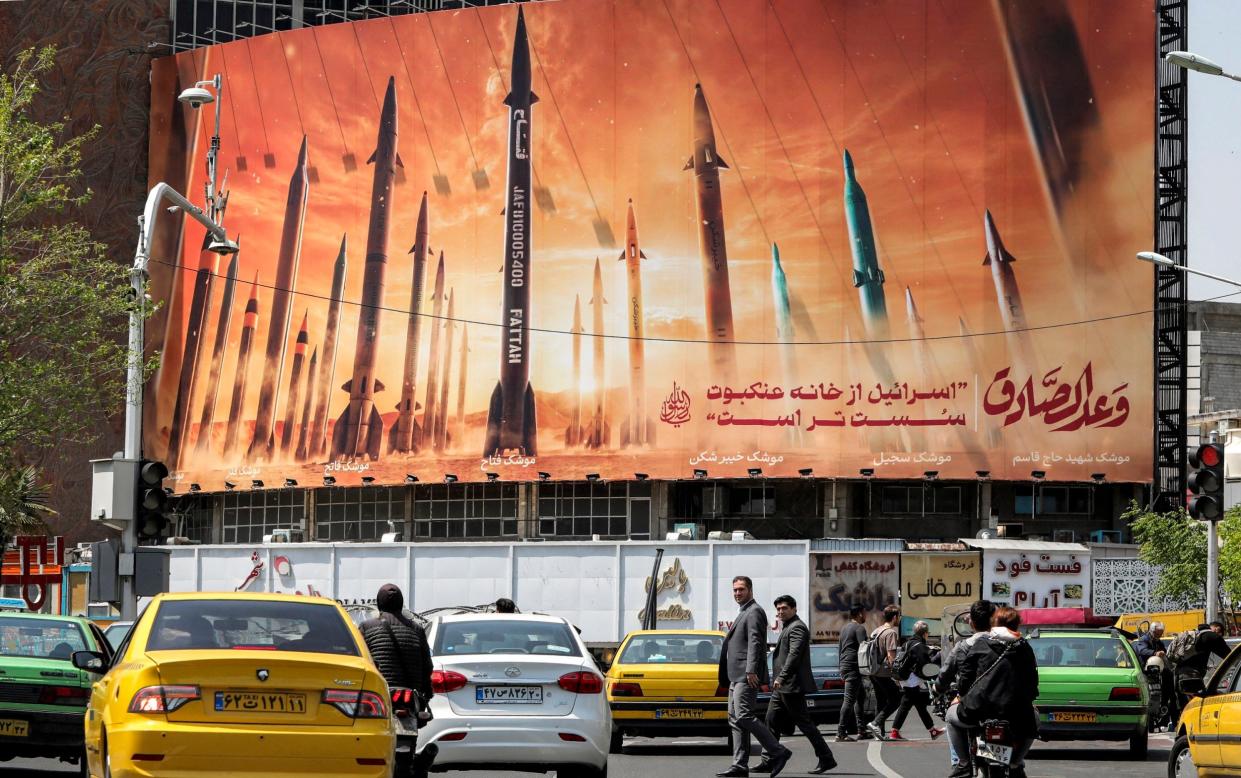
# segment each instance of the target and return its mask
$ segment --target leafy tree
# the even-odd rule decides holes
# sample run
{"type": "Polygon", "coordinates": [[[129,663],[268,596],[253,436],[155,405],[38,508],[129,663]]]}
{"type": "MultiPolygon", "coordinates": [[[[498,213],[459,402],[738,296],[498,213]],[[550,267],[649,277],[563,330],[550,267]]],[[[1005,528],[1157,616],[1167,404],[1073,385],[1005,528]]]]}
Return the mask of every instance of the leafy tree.
{"type": "MultiPolygon", "coordinates": [[[[1207,576],[1207,529],[1205,523],[1190,519],[1184,511],[1161,513],[1149,512],[1134,503],[1122,518],[1130,521],[1135,540],[1141,544],[1141,559],[1160,568],[1160,579],[1154,592],[1158,596],[1178,600],[1199,600],[1205,596],[1207,576]]],[[[1220,594],[1225,602],[1241,603],[1241,505],[1228,510],[1217,528],[1221,542],[1220,555],[1220,594]]]]}
{"type": "Polygon", "coordinates": [[[0,472],[0,549],[4,546],[10,536],[18,533],[38,531],[44,529],[44,519],[57,513],[48,504],[50,491],[46,484],[41,483],[38,469],[31,465],[0,472]]]}
{"type": "Polygon", "coordinates": [[[98,128],[77,136],[67,133],[64,122],[40,123],[32,110],[39,92],[39,78],[53,66],[56,52],[51,47],[19,53],[11,72],[0,73],[0,535],[30,528],[30,521],[47,514],[41,503],[37,472],[23,466],[40,453],[60,443],[85,443],[95,439],[102,417],[116,410],[124,393],[127,356],[125,333],[131,302],[127,267],[107,258],[104,249],[73,216],[92,193],[80,183],[83,146],[96,136],[98,128]]]}

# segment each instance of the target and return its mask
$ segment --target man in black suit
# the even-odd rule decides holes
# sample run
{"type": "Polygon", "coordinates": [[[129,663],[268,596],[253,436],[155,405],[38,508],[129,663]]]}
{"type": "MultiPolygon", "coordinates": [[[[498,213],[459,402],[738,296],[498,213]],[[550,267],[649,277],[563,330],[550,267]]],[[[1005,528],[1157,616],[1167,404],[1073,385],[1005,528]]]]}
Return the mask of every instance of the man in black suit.
{"type": "MultiPolygon", "coordinates": [[[[802,732],[814,749],[818,761],[816,767],[808,772],[820,774],[837,767],[837,763],[824,739],[806,713],[805,695],[815,688],[810,655],[811,636],[808,627],[797,615],[795,599],[789,595],[782,595],[774,600],[777,616],[782,620],[782,629],[772,661],[772,694],[766,714],[766,724],[778,741],[782,730],[791,733],[793,725],[802,732]]],[[[765,754],[763,762],[752,771],[761,774],[770,771],[770,755],[765,754]]]]}

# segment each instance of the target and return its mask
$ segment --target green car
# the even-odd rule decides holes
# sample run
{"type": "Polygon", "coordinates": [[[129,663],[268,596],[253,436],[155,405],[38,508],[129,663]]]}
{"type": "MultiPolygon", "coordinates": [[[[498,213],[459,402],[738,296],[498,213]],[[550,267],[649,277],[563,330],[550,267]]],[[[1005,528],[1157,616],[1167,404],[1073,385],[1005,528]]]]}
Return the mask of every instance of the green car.
{"type": "Polygon", "coordinates": [[[1135,652],[1120,633],[1114,630],[1045,629],[1033,631],[1028,637],[1038,664],[1039,696],[1036,702],[1041,740],[1128,740],[1131,758],[1144,759],[1147,752],[1147,728],[1149,689],[1135,652]]]}
{"type": "Polygon", "coordinates": [[[111,656],[111,650],[102,632],[87,619],[30,613],[6,613],[0,613],[0,762],[15,758],[56,758],[79,765],[80,775],[86,775],[84,752],[84,714],[96,676],[74,667],[71,660],[75,651],[96,651],[111,656]]]}

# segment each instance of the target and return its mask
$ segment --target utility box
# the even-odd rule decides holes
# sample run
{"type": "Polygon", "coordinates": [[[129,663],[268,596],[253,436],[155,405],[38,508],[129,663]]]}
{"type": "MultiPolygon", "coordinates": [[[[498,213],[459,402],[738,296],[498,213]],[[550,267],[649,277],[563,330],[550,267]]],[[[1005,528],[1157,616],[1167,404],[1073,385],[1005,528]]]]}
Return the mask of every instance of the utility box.
{"type": "Polygon", "coordinates": [[[91,519],[117,530],[123,530],[126,522],[134,521],[135,516],[139,462],[117,456],[110,459],[92,460],[91,519]]]}
{"type": "Polygon", "coordinates": [[[134,587],[136,596],[143,597],[149,597],[168,591],[170,570],[170,554],[161,547],[140,547],[136,550],[134,568],[134,587]]]}
{"type": "Polygon", "coordinates": [[[92,563],[88,587],[88,599],[92,602],[104,602],[115,603],[121,600],[120,585],[117,566],[119,551],[119,542],[113,539],[91,543],[92,563]]]}

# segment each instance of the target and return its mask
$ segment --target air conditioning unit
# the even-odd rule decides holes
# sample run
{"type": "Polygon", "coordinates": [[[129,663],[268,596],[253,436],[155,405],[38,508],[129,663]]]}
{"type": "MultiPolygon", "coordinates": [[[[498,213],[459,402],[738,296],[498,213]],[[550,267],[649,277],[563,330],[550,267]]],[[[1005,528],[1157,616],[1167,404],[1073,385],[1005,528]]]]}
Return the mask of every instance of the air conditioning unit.
{"type": "Polygon", "coordinates": [[[1053,531],[1053,542],[1060,542],[1073,543],[1077,541],[1077,533],[1072,530],[1061,529],[1053,531]]]}
{"type": "Polygon", "coordinates": [[[1123,543],[1123,533],[1119,530],[1097,530],[1090,533],[1090,538],[1091,542],[1098,543],[1123,543]]]}
{"type": "Polygon", "coordinates": [[[997,538],[1021,538],[1024,534],[1024,525],[1020,523],[1000,523],[996,525],[997,538]]]}

